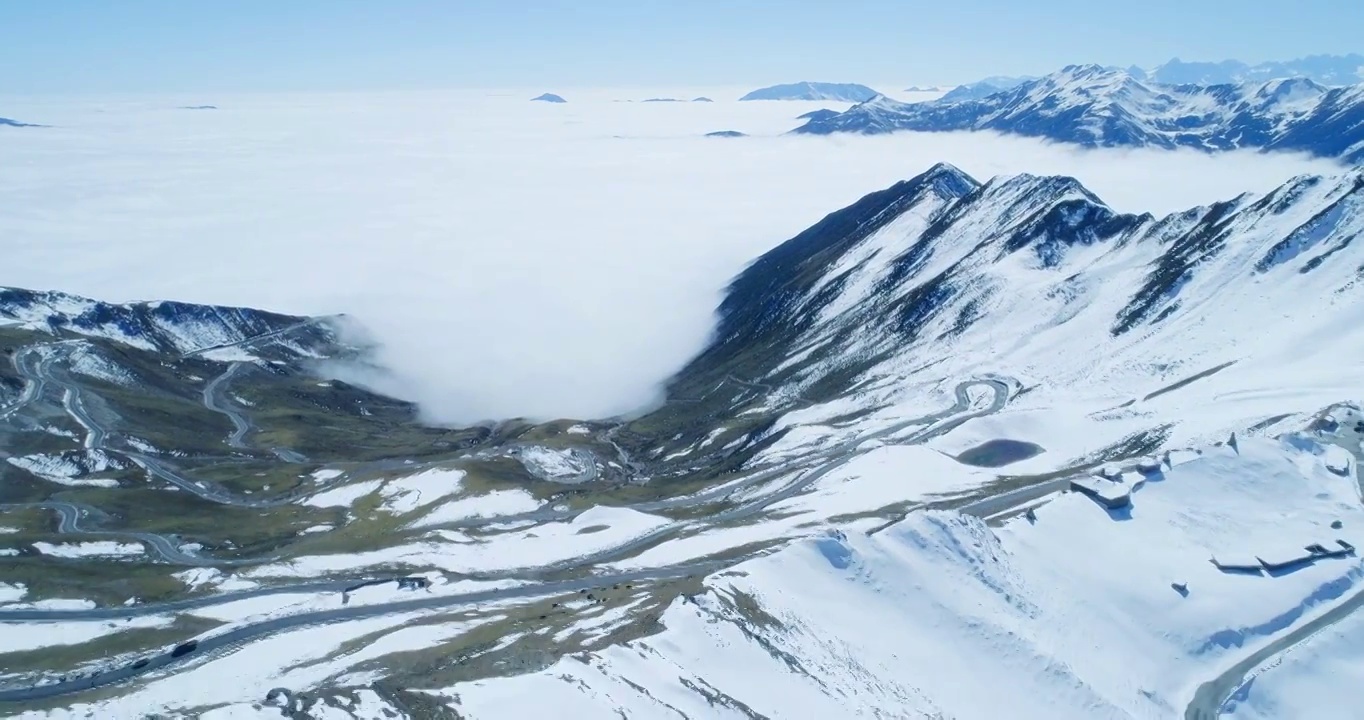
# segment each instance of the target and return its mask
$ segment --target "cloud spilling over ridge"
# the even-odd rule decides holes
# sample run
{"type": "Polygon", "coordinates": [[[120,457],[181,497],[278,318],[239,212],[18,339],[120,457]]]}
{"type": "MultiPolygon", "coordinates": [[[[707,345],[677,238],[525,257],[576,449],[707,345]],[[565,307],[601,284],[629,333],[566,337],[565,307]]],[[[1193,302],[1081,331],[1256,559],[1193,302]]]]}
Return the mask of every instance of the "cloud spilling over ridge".
{"type": "Polygon", "coordinates": [[[706,341],[720,290],[747,262],[845,204],[945,160],[980,178],[1021,172],[1074,175],[1117,210],[1165,213],[1276,186],[1294,174],[1337,171],[1332,162],[1282,155],[1141,151],[1092,151],[997,135],[963,134],[815,138],[783,136],[799,114],[829,103],[622,103],[608,92],[568,94],[566,106],[527,102],[532,95],[472,93],[211,98],[221,109],[203,114],[178,111],[179,98],[4,104],[8,111],[58,127],[0,134],[0,284],[71,291],[110,300],[159,299],[239,304],[297,313],[350,313],[383,345],[379,359],[394,372],[387,388],[419,401],[432,419],[455,423],[507,417],[600,417],[630,410],[655,398],[660,384],[706,341]],[[732,128],[749,138],[717,140],[703,133],[732,128]]]}

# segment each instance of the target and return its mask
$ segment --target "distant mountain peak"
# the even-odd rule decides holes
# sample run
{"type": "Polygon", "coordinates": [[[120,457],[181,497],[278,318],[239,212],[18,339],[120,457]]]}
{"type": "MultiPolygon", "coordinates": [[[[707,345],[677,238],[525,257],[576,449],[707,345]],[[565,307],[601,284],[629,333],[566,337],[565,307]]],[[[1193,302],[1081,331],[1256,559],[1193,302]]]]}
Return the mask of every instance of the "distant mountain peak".
{"type": "Polygon", "coordinates": [[[1330,91],[1329,88],[1305,77],[1291,77],[1272,80],[1268,81],[1255,92],[1255,96],[1262,99],[1278,101],[1310,98],[1314,99],[1330,91]]]}
{"type": "Polygon", "coordinates": [[[973,83],[964,84],[952,89],[934,102],[945,104],[949,104],[971,100],[981,99],[997,93],[1008,91],[1026,82],[1038,79],[1033,76],[1021,76],[1015,77],[993,76],[973,83]]]}
{"type": "Polygon", "coordinates": [[[567,101],[562,97],[556,94],[550,93],[544,93],[530,100],[535,101],[554,103],[566,103],[567,101]]]}
{"type": "Polygon", "coordinates": [[[1057,73],[1053,73],[1053,76],[1060,75],[1067,75],[1079,78],[1083,78],[1099,76],[1109,76],[1121,74],[1126,74],[1126,71],[1120,69],[1107,67],[1094,63],[1070,64],[1064,67],[1057,73]]]}
{"type": "Polygon", "coordinates": [[[1364,82],[1364,55],[1357,54],[1341,55],[1318,54],[1285,61],[1268,61],[1252,65],[1236,60],[1204,61],[1185,61],[1176,57],[1150,71],[1149,76],[1155,82],[1172,85],[1206,85],[1251,83],[1289,77],[1303,77],[1328,87],[1351,85],[1364,82]]]}
{"type": "Polygon", "coordinates": [[[741,97],[740,101],[771,100],[841,101],[854,103],[867,101],[880,94],[876,91],[863,85],[847,83],[837,83],[802,81],[801,82],[775,85],[755,90],[741,97]]]}
{"type": "Polygon", "coordinates": [[[881,93],[877,93],[873,96],[857,105],[866,108],[878,108],[895,107],[901,104],[897,101],[881,93]]]}
{"type": "Polygon", "coordinates": [[[1126,69],[1089,64],[1067,66],[1061,70],[1038,79],[1033,83],[1046,87],[1072,87],[1091,94],[1109,94],[1120,91],[1154,92],[1150,88],[1126,69]]]}
{"type": "Polygon", "coordinates": [[[824,108],[797,115],[797,119],[809,120],[816,119],[827,119],[839,115],[840,111],[824,108]]]}

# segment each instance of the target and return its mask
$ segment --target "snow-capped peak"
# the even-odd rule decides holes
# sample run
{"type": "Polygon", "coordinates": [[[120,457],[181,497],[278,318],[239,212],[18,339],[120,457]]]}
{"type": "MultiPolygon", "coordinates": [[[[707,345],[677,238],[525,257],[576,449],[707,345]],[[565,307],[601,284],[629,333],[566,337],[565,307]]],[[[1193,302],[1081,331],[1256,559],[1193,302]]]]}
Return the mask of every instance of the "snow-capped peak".
{"type": "Polygon", "coordinates": [[[1255,91],[1253,97],[1259,101],[1258,107],[1264,109],[1293,105],[1304,110],[1308,109],[1330,89],[1307,78],[1284,78],[1266,82],[1255,91]]]}
{"type": "Polygon", "coordinates": [[[869,110],[880,108],[894,108],[902,104],[881,93],[877,93],[876,95],[869,99],[854,106],[859,107],[869,110]]]}
{"type": "Polygon", "coordinates": [[[910,180],[909,183],[930,184],[945,198],[953,198],[963,196],[981,186],[976,180],[952,164],[945,162],[938,162],[920,175],[910,180]]]}

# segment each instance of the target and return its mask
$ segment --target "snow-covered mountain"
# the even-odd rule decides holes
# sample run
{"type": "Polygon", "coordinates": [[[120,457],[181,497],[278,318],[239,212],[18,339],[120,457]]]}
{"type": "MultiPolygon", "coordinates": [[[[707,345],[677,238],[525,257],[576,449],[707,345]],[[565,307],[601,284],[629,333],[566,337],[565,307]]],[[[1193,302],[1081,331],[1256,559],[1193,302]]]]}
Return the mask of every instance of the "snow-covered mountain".
{"type": "MultiPolygon", "coordinates": [[[[760,258],[734,281],[721,305],[715,341],[673,380],[672,396],[692,398],[733,392],[722,380],[733,375],[768,388],[765,404],[775,416],[810,403],[828,403],[831,417],[844,413],[849,429],[887,417],[896,404],[944,378],[1000,373],[1069,392],[1092,392],[1113,407],[1196,373],[1235,364],[1238,371],[1267,366],[1294,373],[1302,346],[1339,359],[1364,350],[1364,333],[1347,332],[1364,289],[1364,247],[1355,241],[1364,231],[1364,170],[1333,178],[1299,177],[1261,198],[1247,195],[1162,218],[1117,213],[1072,178],[1023,175],[981,183],[949,165],[938,165],[922,175],[860,199],[760,258]]],[[[1179,410],[1154,415],[1138,402],[1121,423],[1122,435],[1188,422],[1179,410]]],[[[1189,422],[1188,442],[1248,420],[1249,407],[1207,408],[1227,413],[1211,424],[1189,422]]],[[[1276,406],[1273,413],[1306,411],[1325,395],[1291,408],[1276,406]]],[[[1094,429],[1089,437],[1116,440],[1113,430],[1094,429]]],[[[684,431],[678,449],[701,438],[684,431]]],[[[1310,371],[1319,378],[1339,374],[1327,367],[1310,371]]],[[[773,432],[794,427],[789,417],[773,426],[773,432]]],[[[1340,380],[1336,391],[1347,394],[1350,383],[1340,380]]]]}
{"type": "Polygon", "coordinates": [[[29,123],[22,122],[8,118],[0,117],[0,126],[15,127],[40,127],[40,126],[29,123]]]}
{"type": "MultiPolygon", "coordinates": [[[[1168,85],[1206,85],[1257,83],[1286,78],[1305,78],[1326,86],[1352,85],[1364,82],[1364,55],[1352,54],[1343,55],[1317,55],[1285,61],[1268,61],[1252,65],[1236,60],[1186,62],[1176,58],[1153,68],[1144,69],[1134,64],[1125,70],[1141,82],[1168,85]]],[[[1038,76],[991,76],[972,83],[960,85],[941,98],[939,102],[955,102],[978,99],[1039,79],[1038,76]]]]}
{"type": "MultiPolygon", "coordinates": [[[[40,330],[60,336],[105,338],[146,350],[179,354],[205,351],[288,330],[300,330],[302,326],[315,326],[312,333],[319,340],[330,342],[331,336],[324,323],[311,319],[246,308],[204,305],[166,301],[113,304],[59,292],[0,287],[0,326],[13,325],[40,330]]],[[[298,332],[295,337],[308,336],[309,332],[298,332]]]]}
{"type": "Polygon", "coordinates": [[[979,81],[958,86],[949,91],[934,102],[947,103],[981,99],[1016,87],[1028,81],[1037,80],[1036,76],[1019,76],[1015,77],[1001,76],[993,76],[979,81]]]}
{"type": "Polygon", "coordinates": [[[901,130],[930,131],[990,130],[1089,146],[1186,147],[1209,151],[1243,148],[1300,151],[1356,163],[1364,159],[1364,84],[1331,89],[1305,79],[1286,79],[1242,85],[1166,86],[1143,83],[1127,71],[1088,65],[1070,66],[1054,74],[978,100],[957,102],[903,103],[881,96],[855,106],[837,117],[809,122],[794,132],[813,134],[848,132],[872,134],[901,130]]]}
{"type": "Polygon", "coordinates": [[[863,85],[847,83],[805,82],[782,84],[757,89],[739,98],[742,101],[771,100],[795,100],[818,101],[862,102],[880,95],[876,91],[863,85]]]}
{"type": "Polygon", "coordinates": [[[553,103],[560,104],[568,101],[559,95],[551,93],[545,93],[531,99],[533,101],[553,103]]]}
{"type": "Polygon", "coordinates": [[[1150,81],[1164,84],[1179,85],[1186,84],[1209,85],[1259,82],[1292,77],[1303,77],[1324,85],[1350,85],[1364,82],[1364,55],[1353,53],[1344,55],[1316,55],[1285,61],[1269,61],[1252,65],[1236,60],[1227,60],[1216,62],[1185,62],[1176,57],[1148,72],[1150,81]]]}

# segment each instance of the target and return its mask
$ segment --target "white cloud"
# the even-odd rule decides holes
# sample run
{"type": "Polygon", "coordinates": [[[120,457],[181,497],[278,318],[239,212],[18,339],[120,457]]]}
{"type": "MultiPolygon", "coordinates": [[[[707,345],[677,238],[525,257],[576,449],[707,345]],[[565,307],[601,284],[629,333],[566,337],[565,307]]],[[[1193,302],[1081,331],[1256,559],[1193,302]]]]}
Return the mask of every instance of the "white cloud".
{"type": "Polygon", "coordinates": [[[737,103],[735,88],[566,92],[566,106],[527,102],[535,93],[364,94],[193,98],[222,108],[216,111],[177,111],[184,98],[4,100],[6,115],[58,127],[0,132],[0,284],[61,289],[113,300],[164,298],[250,305],[297,313],[347,312],[362,320],[384,345],[383,359],[434,418],[455,422],[516,415],[590,417],[625,411],[641,403],[706,340],[720,288],[750,260],[839,207],[946,159],[982,180],[997,173],[1074,174],[1118,210],[1166,212],[1275,186],[1293,174],[1333,171],[1333,163],[1285,155],[1091,151],[987,134],[816,138],[782,136],[798,114],[828,103],[737,103]],[[612,99],[704,95],[716,103],[623,103],[612,99]],[[735,140],[700,137],[724,128],[754,136],[735,140]]]}

